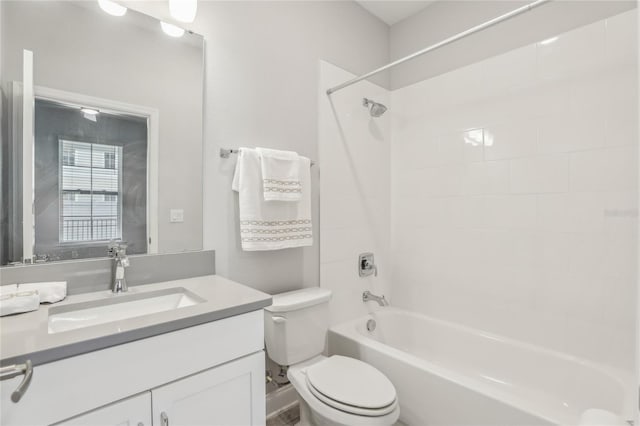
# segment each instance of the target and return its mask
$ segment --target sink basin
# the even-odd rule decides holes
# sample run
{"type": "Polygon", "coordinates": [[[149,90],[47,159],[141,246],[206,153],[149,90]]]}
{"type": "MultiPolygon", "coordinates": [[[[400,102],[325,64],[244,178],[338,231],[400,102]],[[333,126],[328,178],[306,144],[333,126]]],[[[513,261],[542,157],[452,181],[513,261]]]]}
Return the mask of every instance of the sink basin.
{"type": "Polygon", "coordinates": [[[128,294],[110,294],[107,298],[86,302],[53,307],[49,309],[48,328],[49,334],[62,332],[151,314],[179,309],[201,303],[205,300],[182,287],[173,288],[149,292],[128,294]]]}

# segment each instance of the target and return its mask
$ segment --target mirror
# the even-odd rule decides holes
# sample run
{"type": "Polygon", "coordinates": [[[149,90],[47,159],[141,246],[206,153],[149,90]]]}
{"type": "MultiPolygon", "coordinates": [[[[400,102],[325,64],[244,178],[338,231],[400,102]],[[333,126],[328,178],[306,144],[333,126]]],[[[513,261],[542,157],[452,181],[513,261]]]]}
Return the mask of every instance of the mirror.
{"type": "Polygon", "coordinates": [[[2,92],[2,202],[0,264],[23,263],[105,257],[110,239],[126,240],[130,254],[181,252],[202,249],[202,157],[204,61],[204,39],[188,30],[178,37],[167,34],[156,19],[130,9],[122,16],[114,16],[101,9],[98,1],[1,1],[0,5],[2,62],[0,68],[0,81],[2,92]]]}

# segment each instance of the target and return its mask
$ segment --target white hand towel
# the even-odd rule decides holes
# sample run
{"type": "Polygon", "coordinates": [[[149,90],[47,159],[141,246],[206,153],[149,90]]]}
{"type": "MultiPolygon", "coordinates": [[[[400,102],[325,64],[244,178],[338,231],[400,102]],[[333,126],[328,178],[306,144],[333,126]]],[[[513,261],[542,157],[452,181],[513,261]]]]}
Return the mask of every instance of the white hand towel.
{"type": "Polygon", "coordinates": [[[18,291],[31,291],[36,290],[40,297],[40,303],[53,303],[58,302],[66,298],[67,292],[67,281],[62,281],[60,282],[46,282],[32,283],[18,284],[18,291]]]}
{"type": "Polygon", "coordinates": [[[260,158],[264,197],[265,201],[292,201],[297,202],[302,199],[302,188],[300,180],[301,166],[300,158],[296,152],[288,151],[275,150],[263,148],[255,148],[260,158]]]}
{"type": "Polygon", "coordinates": [[[10,284],[8,285],[4,285],[0,286],[0,295],[11,293],[14,293],[18,291],[18,285],[16,284],[10,284]]]}
{"type": "Polygon", "coordinates": [[[239,195],[240,236],[242,249],[246,251],[275,250],[294,247],[310,246],[313,244],[311,210],[310,159],[300,156],[300,173],[302,192],[302,199],[297,203],[277,201],[264,201],[260,156],[255,149],[241,148],[237,162],[232,187],[239,195]]]}
{"type": "Polygon", "coordinates": [[[35,291],[20,291],[12,293],[3,293],[0,297],[0,316],[4,316],[14,314],[37,310],[39,308],[40,300],[38,292],[34,290],[35,291]]]}

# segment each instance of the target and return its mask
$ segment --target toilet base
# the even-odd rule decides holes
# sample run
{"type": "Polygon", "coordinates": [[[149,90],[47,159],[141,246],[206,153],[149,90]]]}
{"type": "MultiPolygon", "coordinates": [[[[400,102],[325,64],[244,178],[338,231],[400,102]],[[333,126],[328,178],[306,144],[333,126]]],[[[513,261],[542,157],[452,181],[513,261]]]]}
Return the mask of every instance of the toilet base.
{"type": "Polygon", "coordinates": [[[312,410],[305,400],[298,395],[298,400],[300,411],[300,422],[295,425],[298,426],[351,426],[340,423],[337,423],[325,418],[312,410]]]}
{"type": "Polygon", "coordinates": [[[303,426],[314,426],[311,409],[307,403],[298,395],[298,400],[300,416],[300,422],[296,425],[303,426]]]}

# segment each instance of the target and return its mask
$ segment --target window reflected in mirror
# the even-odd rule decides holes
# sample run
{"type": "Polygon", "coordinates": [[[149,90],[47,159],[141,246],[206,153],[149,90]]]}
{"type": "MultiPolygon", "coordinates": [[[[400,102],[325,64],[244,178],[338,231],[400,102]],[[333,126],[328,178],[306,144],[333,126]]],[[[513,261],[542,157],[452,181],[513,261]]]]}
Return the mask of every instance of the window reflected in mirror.
{"type": "Polygon", "coordinates": [[[120,239],[128,241],[130,254],[147,253],[147,200],[148,186],[147,167],[148,133],[147,118],[121,113],[100,111],[77,105],[45,99],[36,99],[35,112],[35,188],[35,238],[34,253],[39,259],[60,260],[104,256],[109,240],[120,239]]]}
{"type": "Polygon", "coordinates": [[[130,254],[172,253],[202,249],[203,235],[202,148],[204,75],[204,38],[186,28],[181,38],[173,38],[161,30],[160,20],[131,9],[117,19],[106,13],[96,1],[75,1],[53,0],[42,2],[0,0],[0,14],[2,18],[2,60],[0,64],[0,91],[3,101],[1,109],[0,190],[0,266],[107,256],[107,241],[115,237],[127,241],[130,254]],[[169,221],[172,209],[183,210],[184,221],[169,221]]]}

